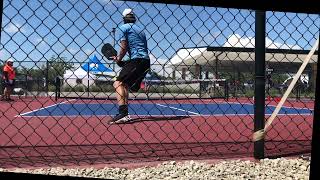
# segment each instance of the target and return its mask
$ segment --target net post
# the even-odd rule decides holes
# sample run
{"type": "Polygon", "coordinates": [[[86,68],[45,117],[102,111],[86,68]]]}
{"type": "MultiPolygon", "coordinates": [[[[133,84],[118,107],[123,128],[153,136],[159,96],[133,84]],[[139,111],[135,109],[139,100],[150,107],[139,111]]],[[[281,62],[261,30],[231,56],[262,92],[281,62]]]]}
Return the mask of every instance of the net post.
{"type": "Polygon", "coordinates": [[[227,102],[229,99],[229,92],[228,81],[226,78],[225,83],[225,98],[227,102]]]}
{"type": "MultiPolygon", "coordinates": [[[[318,144],[320,140],[320,123],[319,118],[315,118],[320,116],[320,95],[316,93],[315,94],[314,113],[313,122],[312,137],[311,148],[311,152],[310,169],[309,180],[318,179],[319,177],[319,171],[318,173],[320,162],[320,153],[319,155],[320,148],[318,144]]],[[[318,56],[317,62],[316,79],[315,92],[319,92],[320,90],[320,62],[319,64],[320,57],[319,59],[320,53],[320,47],[318,44],[317,58],[318,56]]],[[[319,38],[320,41],[320,30],[319,33],[319,38]]]]}
{"type": "MultiPolygon", "coordinates": [[[[264,129],[265,121],[265,78],[265,34],[266,12],[258,9],[255,13],[255,43],[256,41],[255,48],[255,74],[254,107],[254,132],[264,129]]],[[[263,139],[254,142],[254,159],[264,159],[264,137],[263,139]]]]}
{"type": "Polygon", "coordinates": [[[55,79],[55,101],[57,101],[60,96],[60,90],[61,86],[60,88],[61,82],[61,80],[59,76],[58,75],[55,79]]]}
{"type": "Polygon", "coordinates": [[[202,98],[202,93],[203,95],[202,91],[204,91],[205,93],[206,87],[205,89],[206,83],[205,85],[204,81],[199,80],[199,98],[202,98]]]}
{"type": "MultiPolygon", "coordinates": [[[[58,89],[58,85],[56,80],[55,85],[55,101],[59,100],[58,99],[58,93],[57,95],[58,89]]],[[[57,81],[57,78],[56,79],[57,81]]]]}
{"type": "Polygon", "coordinates": [[[51,62],[50,64],[49,60],[47,60],[46,63],[46,68],[45,83],[44,81],[45,85],[45,89],[47,97],[49,96],[49,86],[48,88],[49,82],[49,70],[51,62]]]}
{"type": "Polygon", "coordinates": [[[27,73],[25,75],[25,85],[24,83],[25,93],[24,91],[25,98],[27,98],[28,88],[28,70],[27,73]]]}

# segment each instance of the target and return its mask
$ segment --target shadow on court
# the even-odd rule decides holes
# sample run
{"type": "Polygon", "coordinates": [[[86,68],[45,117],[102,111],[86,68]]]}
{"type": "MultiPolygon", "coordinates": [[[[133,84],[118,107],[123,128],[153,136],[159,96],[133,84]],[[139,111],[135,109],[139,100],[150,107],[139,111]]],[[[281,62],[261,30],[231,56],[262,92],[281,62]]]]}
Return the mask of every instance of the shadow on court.
{"type": "Polygon", "coordinates": [[[129,124],[141,122],[148,121],[168,121],[181,120],[186,119],[191,117],[187,116],[160,116],[162,117],[158,116],[147,116],[145,117],[140,117],[132,118],[131,120],[124,123],[116,123],[113,125],[120,124],[129,124]]]}

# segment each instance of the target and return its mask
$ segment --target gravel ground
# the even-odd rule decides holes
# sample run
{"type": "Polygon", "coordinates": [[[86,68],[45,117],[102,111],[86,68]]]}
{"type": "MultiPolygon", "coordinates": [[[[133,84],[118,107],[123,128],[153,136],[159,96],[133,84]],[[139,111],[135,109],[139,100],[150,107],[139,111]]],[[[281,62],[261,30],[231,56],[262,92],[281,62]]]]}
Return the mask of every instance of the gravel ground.
{"type": "Polygon", "coordinates": [[[222,161],[215,163],[204,163],[200,161],[196,161],[174,162],[176,161],[165,162],[156,166],[142,167],[133,169],[119,168],[81,168],[77,169],[73,168],[65,168],[57,167],[59,168],[39,169],[0,169],[0,171],[42,174],[68,176],[93,177],[98,178],[136,180],[146,180],[175,179],[182,180],[187,179],[198,180],[203,179],[226,180],[269,180],[305,180],[309,179],[309,167],[310,161],[302,159],[291,159],[279,158],[277,159],[264,159],[259,162],[255,162],[247,160],[236,160],[222,161]]]}

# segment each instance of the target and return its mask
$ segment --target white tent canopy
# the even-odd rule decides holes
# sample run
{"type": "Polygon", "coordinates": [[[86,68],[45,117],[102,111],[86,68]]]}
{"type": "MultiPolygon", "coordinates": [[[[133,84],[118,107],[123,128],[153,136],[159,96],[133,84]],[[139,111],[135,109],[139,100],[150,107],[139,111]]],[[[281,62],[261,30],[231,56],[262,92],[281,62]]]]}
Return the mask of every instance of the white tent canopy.
{"type": "Polygon", "coordinates": [[[96,55],[92,56],[94,57],[89,58],[87,62],[82,64],[81,66],[83,70],[90,72],[91,74],[107,76],[112,77],[113,77],[117,74],[112,69],[108,68],[98,59],[96,55]]]}
{"type": "Polygon", "coordinates": [[[85,62],[77,68],[72,70],[67,70],[64,75],[64,84],[68,85],[73,87],[79,84],[84,84],[82,85],[89,86],[95,84],[95,80],[102,81],[112,81],[112,78],[117,75],[116,74],[112,69],[108,68],[103,64],[101,62],[95,55],[94,56],[90,58],[85,62]]]}
{"type": "Polygon", "coordinates": [[[64,84],[66,84],[73,87],[77,85],[77,84],[82,84],[86,86],[89,86],[93,84],[95,79],[96,79],[96,76],[86,71],[80,66],[75,71],[71,70],[67,70],[64,75],[64,84]],[[81,83],[80,82],[81,80],[81,83]]]}
{"type": "Polygon", "coordinates": [[[76,71],[70,70],[66,70],[65,75],[64,73],[64,78],[78,78],[83,79],[81,78],[95,79],[96,77],[95,75],[88,72],[84,70],[82,70],[84,69],[80,67],[75,70],[76,71]]]}

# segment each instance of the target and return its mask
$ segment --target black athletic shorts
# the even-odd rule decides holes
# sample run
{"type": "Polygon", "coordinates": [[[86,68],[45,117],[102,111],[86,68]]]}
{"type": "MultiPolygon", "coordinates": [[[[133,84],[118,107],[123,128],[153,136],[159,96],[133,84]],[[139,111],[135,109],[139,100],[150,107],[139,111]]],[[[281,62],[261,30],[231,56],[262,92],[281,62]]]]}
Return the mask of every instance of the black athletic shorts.
{"type": "Polygon", "coordinates": [[[4,87],[8,87],[13,88],[15,83],[15,81],[14,79],[12,84],[8,83],[4,80],[2,80],[2,86],[4,87]]]}
{"type": "Polygon", "coordinates": [[[128,86],[132,92],[136,92],[140,89],[140,85],[142,81],[145,77],[147,73],[150,69],[150,60],[148,59],[131,59],[133,60],[129,60],[122,68],[119,75],[116,80],[122,82],[128,86]]]}

